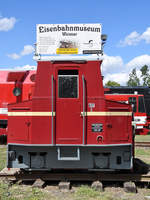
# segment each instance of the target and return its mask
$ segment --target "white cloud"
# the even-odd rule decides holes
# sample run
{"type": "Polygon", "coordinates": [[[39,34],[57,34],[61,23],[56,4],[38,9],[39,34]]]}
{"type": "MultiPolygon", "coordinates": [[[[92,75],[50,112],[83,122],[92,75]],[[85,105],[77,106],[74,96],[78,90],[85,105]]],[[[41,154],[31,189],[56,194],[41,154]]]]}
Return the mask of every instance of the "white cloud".
{"type": "Polygon", "coordinates": [[[142,66],[147,65],[150,67],[150,55],[142,55],[137,57],[136,57],[126,64],[126,68],[128,69],[132,69],[136,67],[136,68],[140,69],[142,66]]]}
{"type": "Polygon", "coordinates": [[[115,71],[119,71],[117,70],[121,71],[120,70],[123,66],[124,65],[123,62],[122,58],[119,56],[109,56],[105,54],[103,57],[104,57],[104,58],[102,66],[102,70],[103,72],[110,71],[111,71],[111,73],[115,71]]]}
{"type": "Polygon", "coordinates": [[[137,70],[137,75],[139,78],[141,74],[140,69],[142,66],[147,65],[150,67],[150,55],[142,55],[134,58],[130,61],[127,63],[123,63],[123,59],[119,56],[119,60],[117,55],[116,57],[105,55],[104,59],[104,63],[102,67],[102,73],[104,76],[104,84],[110,80],[111,81],[115,81],[121,84],[122,85],[126,85],[126,81],[127,82],[129,77],[129,73],[131,72],[133,68],[136,68],[137,70]],[[117,62],[120,61],[122,62],[117,62]],[[116,65],[115,67],[113,66],[116,65]]]}
{"type": "Polygon", "coordinates": [[[109,80],[114,81],[121,84],[122,85],[126,85],[126,83],[128,79],[128,73],[121,72],[119,73],[109,74],[109,73],[104,76],[104,82],[103,80],[104,84],[108,82],[109,80]]]}
{"type": "Polygon", "coordinates": [[[22,71],[27,70],[36,70],[37,68],[37,66],[26,65],[22,66],[18,66],[12,69],[16,71],[17,69],[17,71],[24,70],[22,71]]]}
{"type": "Polygon", "coordinates": [[[128,46],[137,45],[140,41],[144,40],[145,42],[149,44],[150,42],[150,27],[149,27],[141,34],[137,33],[139,32],[134,31],[132,32],[128,35],[122,40],[119,42],[119,46],[123,46],[121,47],[128,46]]]}
{"type": "Polygon", "coordinates": [[[29,45],[25,45],[23,50],[21,51],[20,55],[23,56],[31,54],[34,50],[33,46],[29,45]]]}
{"type": "Polygon", "coordinates": [[[0,31],[7,31],[11,30],[14,26],[16,22],[16,18],[13,17],[9,18],[2,18],[1,16],[0,21],[0,31]]]}
{"type": "Polygon", "coordinates": [[[146,31],[141,35],[141,39],[145,40],[147,42],[145,43],[150,43],[150,27],[148,27],[146,31]]]}
{"type": "Polygon", "coordinates": [[[18,54],[14,53],[12,54],[8,54],[7,56],[15,60],[20,58],[20,56],[18,54]]]}
{"type": "Polygon", "coordinates": [[[0,68],[0,71],[21,71],[32,70],[36,70],[37,68],[37,66],[33,66],[28,64],[27,65],[19,66],[11,68],[0,68]]]}
{"type": "Polygon", "coordinates": [[[33,53],[34,49],[32,45],[25,45],[22,51],[18,54],[15,53],[9,54],[7,56],[13,59],[18,59],[26,55],[28,55],[32,53],[33,53]]]}
{"type": "Polygon", "coordinates": [[[138,43],[141,39],[140,38],[140,34],[135,31],[131,33],[127,36],[125,38],[123,41],[120,41],[120,46],[126,46],[137,45],[138,43]]]}
{"type": "Polygon", "coordinates": [[[102,73],[104,76],[104,80],[103,82],[104,84],[110,80],[111,81],[115,81],[121,84],[121,85],[125,85],[127,81],[126,80],[128,76],[128,73],[126,72],[122,72],[126,70],[124,69],[125,65],[122,58],[119,56],[112,56],[104,55],[104,58],[102,66],[102,73]]]}

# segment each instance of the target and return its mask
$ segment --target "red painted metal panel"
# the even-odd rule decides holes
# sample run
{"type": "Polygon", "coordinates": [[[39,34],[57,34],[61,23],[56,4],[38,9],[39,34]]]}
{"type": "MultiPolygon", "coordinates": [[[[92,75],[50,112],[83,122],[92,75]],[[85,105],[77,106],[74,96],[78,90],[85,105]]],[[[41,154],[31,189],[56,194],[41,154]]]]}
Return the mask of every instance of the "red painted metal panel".
{"type": "Polygon", "coordinates": [[[30,143],[35,144],[52,144],[51,137],[51,117],[44,116],[40,117],[42,116],[34,116],[36,117],[32,117],[32,126],[31,139],[30,143]]]}
{"type": "Polygon", "coordinates": [[[16,81],[23,82],[29,73],[29,71],[19,71],[15,72],[9,72],[8,74],[7,81],[10,82],[15,82],[16,81]]]}
{"type": "Polygon", "coordinates": [[[111,141],[111,143],[120,143],[127,142],[129,138],[129,134],[128,125],[129,127],[127,116],[108,116],[107,119],[107,132],[109,137],[109,141],[111,141]]]}
{"type": "Polygon", "coordinates": [[[8,134],[9,142],[10,142],[13,137],[13,141],[16,141],[16,143],[20,143],[29,142],[30,129],[30,125],[31,121],[29,117],[28,118],[24,117],[14,117],[10,120],[9,121],[9,133],[11,134],[8,134]],[[16,122],[17,120],[17,125],[14,130],[14,125],[16,122]]]}
{"type": "MultiPolygon", "coordinates": [[[[118,114],[117,116],[110,116],[112,115],[107,116],[106,121],[106,130],[108,137],[109,143],[115,143],[119,144],[126,143],[132,143],[132,138],[133,140],[132,133],[132,116],[122,116],[118,114]]],[[[130,112],[130,114],[132,110],[130,105],[126,104],[118,103],[120,102],[115,102],[107,100],[106,99],[106,103],[107,111],[110,112],[110,110],[113,114],[113,112],[117,112],[122,113],[122,114],[126,112],[130,112]]]]}
{"type": "MultiPolygon", "coordinates": [[[[32,122],[31,124],[32,118],[29,116],[8,116],[9,125],[8,130],[8,142],[11,143],[22,143],[20,144],[26,143],[30,143],[31,138],[31,130],[32,122]]],[[[25,102],[14,104],[12,104],[8,106],[9,110],[9,112],[20,113],[28,112],[31,111],[31,101],[25,101],[25,102]]]]}
{"type": "MultiPolygon", "coordinates": [[[[38,112],[44,113],[41,116],[33,116],[32,119],[32,126],[31,139],[31,143],[36,144],[52,144],[52,139],[51,135],[52,129],[52,117],[50,116],[44,116],[45,111],[46,112],[51,112],[51,99],[50,97],[46,97],[42,99],[38,99],[36,98],[32,100],[32,109],[33,113],[35,112],[39,113],[38,112]]],[[[55,118],[54,116],[53,125],[55,124],[55,118]]],[[[53,131],[55,131],[55,126],[53,126],[53,131]]]]}

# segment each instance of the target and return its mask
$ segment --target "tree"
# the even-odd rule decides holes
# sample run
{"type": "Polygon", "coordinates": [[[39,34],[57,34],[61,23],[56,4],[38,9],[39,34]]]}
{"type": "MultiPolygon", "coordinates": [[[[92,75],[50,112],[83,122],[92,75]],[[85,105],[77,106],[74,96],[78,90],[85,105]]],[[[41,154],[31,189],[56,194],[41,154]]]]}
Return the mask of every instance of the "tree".
{"type": "Polygon", "coordinates": [[[107,86],[112,86],[110,87],[120,86],[120,84],[114,81],[110,81],[110,80],[104,85],[107,86]]]}
{"type": "Polygon", "coordinates": [[[145,65],[140,69],[141,73],[141,77],[143,81],[143,86],[150,86],[150,77],[149,70],[147,65],[145,65]]]}
{"type": "Polygon", "coordinates": [[[136,72],[136,68],[134,68],[129,75],[129,80],[127,82],[127,86],[140,86],[140,81],[138,77],[136,72]]]}

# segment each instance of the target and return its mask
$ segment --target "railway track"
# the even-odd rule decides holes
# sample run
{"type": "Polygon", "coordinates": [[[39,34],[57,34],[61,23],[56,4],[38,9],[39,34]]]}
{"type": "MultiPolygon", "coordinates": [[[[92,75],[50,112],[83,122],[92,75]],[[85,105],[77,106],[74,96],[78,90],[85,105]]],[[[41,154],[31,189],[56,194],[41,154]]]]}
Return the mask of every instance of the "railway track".
{"type": "Polygon", "coordinates": [[[44,172],[46,171],[41,172],[37,171],[29,172],[21,171],[18,169],[13,169],[9,170],[6,168],[0,172],[0,178],[4,178],[9,180],[12,181],[20,181],[18,180],[27,181],[34,181],[38,179],[40,179],[44,181],[99,181],[115,181],[124,182],[128,181],[139,182],[150,182],[150,170],[147,174],[133,173],[125,173],[105,172],[44,172]]]}
{"type": "Polygon", "coordinates": [[[138,147],[150,147],[150,142],[135,142],[135,146],[138,147]]]}

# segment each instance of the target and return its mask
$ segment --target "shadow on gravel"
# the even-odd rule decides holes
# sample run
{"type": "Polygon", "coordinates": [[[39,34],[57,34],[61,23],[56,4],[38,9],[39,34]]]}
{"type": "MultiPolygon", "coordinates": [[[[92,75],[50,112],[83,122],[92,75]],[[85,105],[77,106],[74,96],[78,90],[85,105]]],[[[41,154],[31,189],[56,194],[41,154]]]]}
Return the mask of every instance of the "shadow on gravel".
{"type": "Polygon", "coordinates": [[[141,160],[137,158],[134,158],[134,173],[140,173],[144,174],[142,173],[147,174],[150,170],[150,165],[147,164],[141,160]]]}

